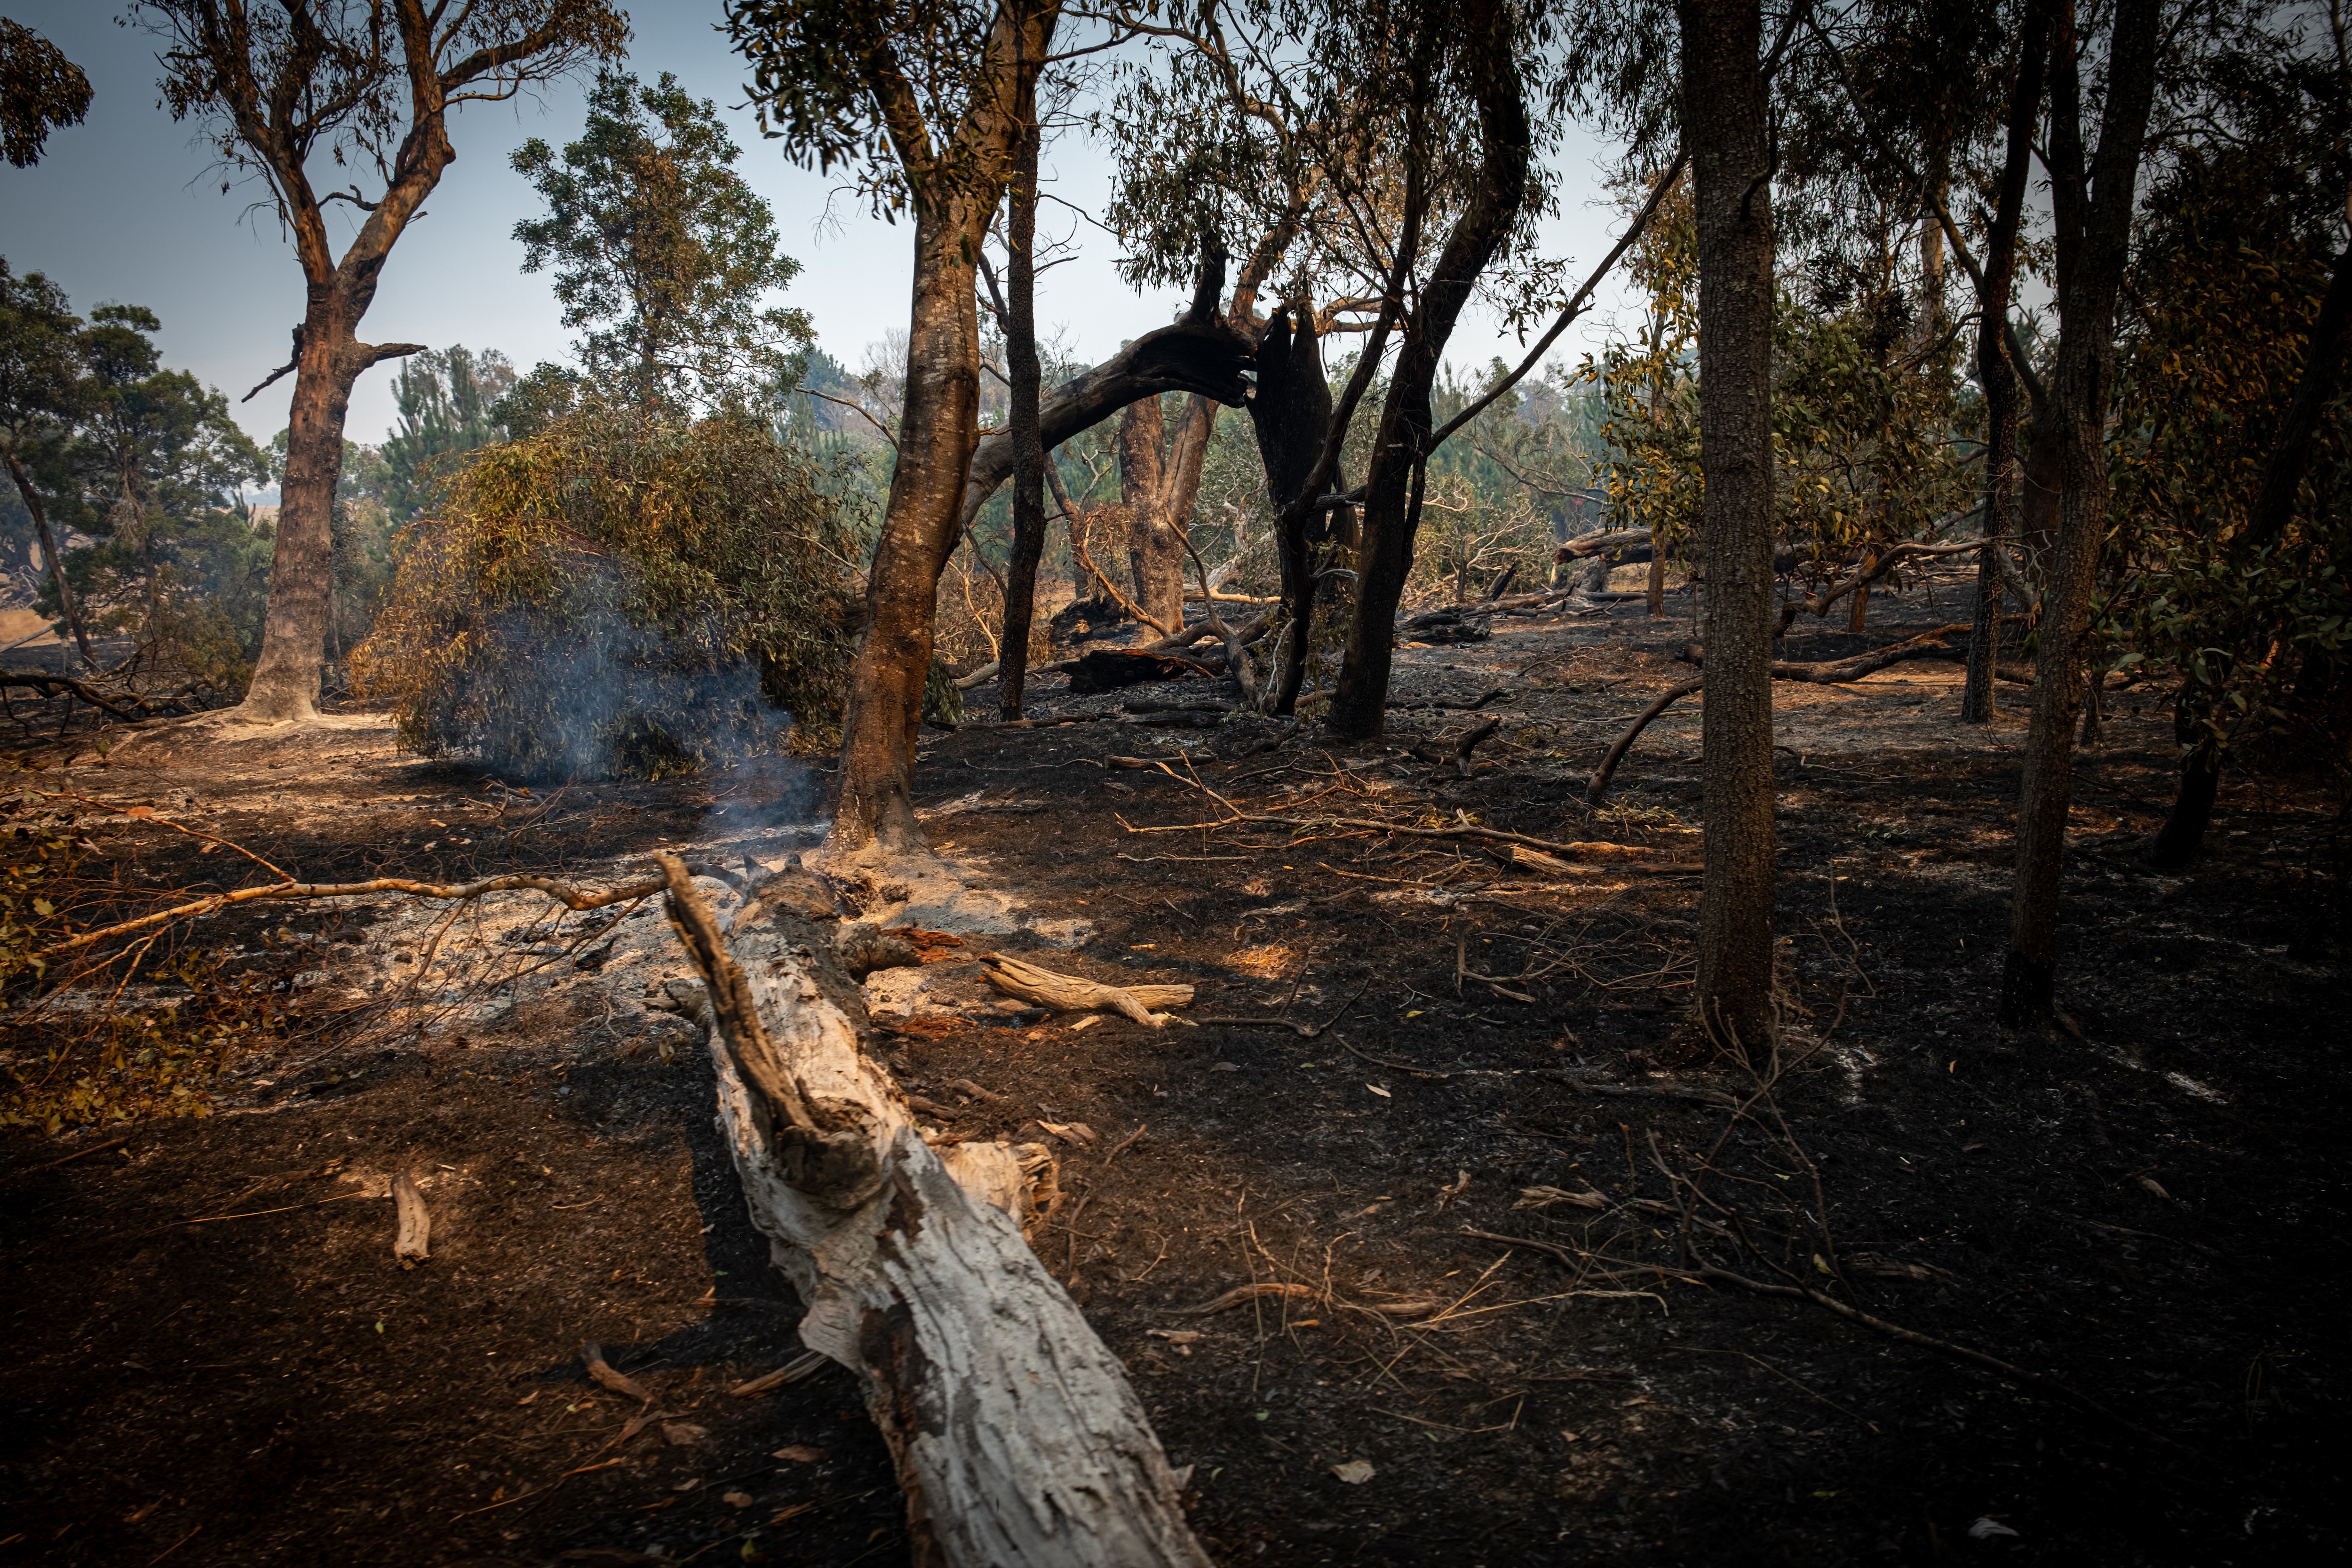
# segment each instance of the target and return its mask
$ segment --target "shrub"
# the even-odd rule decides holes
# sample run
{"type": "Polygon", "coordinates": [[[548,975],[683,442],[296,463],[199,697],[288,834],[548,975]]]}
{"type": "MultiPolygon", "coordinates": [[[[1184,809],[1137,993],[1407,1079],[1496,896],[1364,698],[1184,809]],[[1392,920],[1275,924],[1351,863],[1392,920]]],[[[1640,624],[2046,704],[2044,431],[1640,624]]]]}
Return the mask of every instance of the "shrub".
{"type": "Polygon", "coordinates": [[[850,650],[855,524],[823,489],[818,466],[754,417],[728,412],[693,422],[662,411],[618,409],[590,397],[530,437],[488,447],[453,481],[445,517],[413,524],[392,592],[371,636],[352,655],[355,692],[392,702],[404,743],[430,756],[465,756],[520,777],[666,776],[792,744],[810,749],[835,740],[850,650]]]}

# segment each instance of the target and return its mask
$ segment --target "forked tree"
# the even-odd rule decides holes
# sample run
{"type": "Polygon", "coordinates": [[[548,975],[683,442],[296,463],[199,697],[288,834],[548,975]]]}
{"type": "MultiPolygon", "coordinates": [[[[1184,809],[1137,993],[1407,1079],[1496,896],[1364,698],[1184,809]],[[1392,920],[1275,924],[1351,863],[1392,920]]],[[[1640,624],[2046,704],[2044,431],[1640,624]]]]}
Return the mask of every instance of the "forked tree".
{"type": "Polygon", "coordinates": [[[762,123],[795,158],[828,170],[845,163],[858,169],[877,207],[913,215],[914,268],[904,407],[884,520],[868,574],[866,616],[845,701],[842,763],[828,855],[838,858],[919,846],[908,790],[932,647],[938,578],[961,534],[961,504],[976,441],[981,365],[976,279],[981,250],[1010,180],[1030,114],[1024,112],[1059,20],[1057,0],[987,5],[950,0],[735,0],[726,16],[732,40],[752,65],[762,123]]]}
{"type": "Polygon", "coordinates": [[[618,60],[629,37],[625,16],[607,0],[476,0],[458,6],[419,0],[282,0],[264,9],[241,0],[143,0],[137,12],[163,43],[162,92],[175,119],[198,122],[225,174],[224,193],[237,175],[258,176],[305,276],[305,306],[289,362],[254,392],[291,373],[295,379],[263,647],[237,720],[254,723],[313,718],[331,613],[333,512],[350,395],[360,375],[381,361],[422,351],[419,344],[362,342],[357,334],[394,248],[457,154],[448,132],[450,111],[469,101],[501,100],[596,60],[618,60]],[[327,163],[372,169],[380,189],[320,190],[327,163]],[[362,215],[356,235],[337,253],[326,210],[341,201],[362,215]]]}
{"type": "Polygon", "coordinates": [[[2130,245],[2138,175],[2155,93],[2162,0],[2119,0],[2110,20],[2098,145],[2085,167],[2075,80],[2077,42],[2071,3],[2062,8],[2055,48],[2051,118],[2053,207],[2057,222],[2060,341],[2051,384],[2047,424],[2060,459],[2059,519],[2039,628],[2032,713],[2021,785],[2010,937],[1998,1016],[2006,1026],[2046,1026],[2053,1019],[2060,881],[2093,587],[2107,531],[2109,474],[2105,438],[2112,390],[2116,319],[2130,245]]]}

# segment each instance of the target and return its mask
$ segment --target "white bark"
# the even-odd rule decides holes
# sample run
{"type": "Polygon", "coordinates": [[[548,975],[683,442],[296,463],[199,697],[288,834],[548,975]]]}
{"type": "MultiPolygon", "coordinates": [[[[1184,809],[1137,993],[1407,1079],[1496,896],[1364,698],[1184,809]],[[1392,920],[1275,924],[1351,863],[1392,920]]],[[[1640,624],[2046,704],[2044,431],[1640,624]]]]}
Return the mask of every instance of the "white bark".
{"type": "Polygon", "coordinates": [[[928,1147],[888,1073],[862,1051],[862,1004],[832,958],[829,924],[800,889],[762,887],[723,942],[729,965],[703,945],[718,933],[678,900],[692,888],[680,865],[672,875],[673,910],[689,950],[711,974],[719,1116],[753,1220],[810,1310],[800,1330],[805,1344],[857,1373],[908,1491],[913,1561],[972,1568],[1165,1564],[1205,1568],[1209,1561],[1184,1523],[1179,1482],[1118,1363],[1028,1246],[1020,1222],[1041,1152],[994,1143],[928,1147]]]}

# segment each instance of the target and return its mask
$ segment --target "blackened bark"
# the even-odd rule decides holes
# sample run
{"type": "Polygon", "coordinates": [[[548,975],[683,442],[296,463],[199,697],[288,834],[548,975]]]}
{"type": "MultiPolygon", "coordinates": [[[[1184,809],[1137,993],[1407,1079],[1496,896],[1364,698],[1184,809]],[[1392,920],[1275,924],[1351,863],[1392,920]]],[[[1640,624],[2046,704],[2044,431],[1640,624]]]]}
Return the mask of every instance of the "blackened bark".
{"type": "MultiPolygon", "coordinates": [[[[2008,530],[2015,494],[2015,469],[2021,393],[2020,381],[2010,357],[2008,321],[2013,285],[2015,256],[2054,8],[2050,0],[2035,0],[2028,7],[2022,28],[2008,119],[2005,160],[1979,290],[1980,320],[1976,353],[1978,376],[1987,405],[1986,497],[1981,531],[1988,541],[1999,541],[2008,530]]],[[[2002,582],[1996,542],[1979,552],[1977,603],[1961,710],[1962,722],[1986,723],[1995,711],[1994,677],[2002,582]]]]}
{"type": "MultiPolygon", "coordinates": [[[[2120,0],[2113,19],[2105,105],[2089,202],[2071,256],[2062,247],[2069,285],[2060,300],[2061,336],[2049,413],[2061,468],[2061,520],[2042,600],[2032,713],[2021,787],[2015,881],[2000,1018],[2007,1027],[2044,1026],[2053,1020],[2058,904],[2076,724],[2083,701],[2083,657],[2089,602],[2105,529],[2108,484],[2103,434],[2111,393],[2114,320],[2128,249],[2138,169],[2152,101],[2160,0],[2120,0]]],[[[2061,31],[2061,70],[2071,70],[2071,56],[2061,31]]],[[[2053,92],[2053,122],[2063,121],[2061,93],[2053,92]]],[[[2053,123],[2053,143],[2063,143],[2063,126],[2053,123]]],[[[2063,170],[2053,170],[2054,184],[2065,184],[2063,170]]]]}
{"type": "Polygon", "coordinates": [[[1527,195],[1531,150],[1528,114],[1512,45],[1512,24],[1495,0],[1472,0],[1452,20],[1463,76],[1478,110],[1481,161],[1470,194],[1408,321],[1369,465],[1356,562],[1357,596],[1327,722],[1337,736],[1360,739],[1382,733],[1398,609],[1411,568],[1419,516],[1420,476],[1433,426],[1430,391],[1447,342],[1479,276],[1507,238],[1527,195]]]}
{"type": "MultiPolygon", "coordinates": [[[[1294,506],[1315,469],[1329,434],[1335,407],[1320,354],[1312,301],[1298,301],[1276,313],[1257,345],[1257,393],[1248,405],[1266,479],[1270,506],[1278,521],[1276,545],[1285,621],[1268,710],[1277,715],[1292,714],[1303,682],[1307,638],[1313,624],[1317,589],[1315,558],[1346,525],[1334,509],[1301,510],[1294,506]]],[[[1335,468],[1326,489],[1344,489],[1344,476],[1335,468]]]]}
{"type": "Polygon", "coordinates": [[[1007,220],[1008,273],[1007,364],[1010,385],[1010,435],[1014,453],[1012,551],[1006,572],[1006,600],[999,654],[1000,716],[1008,721],[1022,717],[1037,574],[1045,540],[1046,519],[1044,502],[1045,451],[1040,430],[1041,369],[1034,331],[1034,236],[1041,131],[1036,120],[1033,93],[1022,114],[1024,122],[1013,176],[1007,220]]]}

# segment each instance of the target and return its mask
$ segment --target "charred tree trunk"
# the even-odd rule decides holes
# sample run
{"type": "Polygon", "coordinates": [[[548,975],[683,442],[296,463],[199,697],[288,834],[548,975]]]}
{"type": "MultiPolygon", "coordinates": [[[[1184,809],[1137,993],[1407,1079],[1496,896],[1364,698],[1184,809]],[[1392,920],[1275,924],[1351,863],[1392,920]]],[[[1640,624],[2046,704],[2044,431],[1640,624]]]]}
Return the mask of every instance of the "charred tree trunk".
{"type": "Polygon", "coordinates": [[[97,667],[79,605],[65,577],[61,555],[38,493],[14,451],[5,454],[10,474],[33,521],[49,581],[59,600],[61,615],[70,631],[86,668],[95,671],[97,667]]]}
{"type": "Polygon", "coordinates": [[[854,660],[845,704],[838,797],[824,854],[834,859],[917,847],[922,843],[909,798],[915,748],[932,652],[938,580],[961,533],[968,474],[976,441],[980,369],[975,262],[1024,132],[1022,114],[1059,16],[1055,5],[1040,5],[1001,10],[990,41],[996,87],[966,114],[945,154],[900,153],[926,160],[915,184],[915,257],[904,409],[884,521],[868,574],[866,626],[854,660]]]}
{"type": "MultiPolygon", "coordinates": [[[[1980,320],[1976,353],[1978,376],[1987,406],[1986,492],[1981,532],[1988,541],[1998,541],[2007,532],[2015,499],[2021,384],[2010,357],[2009,321],[2016,249],[2049,44],[2053,0],[2034,0],[2026,12],[2011,100],[2004,166],[1979,288],[1980,320]]],[[[1987,723],[1995,712],[1994,675],[2003,585],[1998,552],[2006,547],[1993,542],[1979,554],[1975,628],[1969,650],[1960,717],[1963,722],[1987,723]]]]}
{"type": "Polygon", "coordinates": [[[1480,162],[1470,195],[1409,318],[1369,465],[1356,564],[1355,605],[1327,723],[1341,738],[1376,737],[1383,729],[1397,613],[1412,562],[1428,445],[1433,430],[1431,388],[1446,343],[1479,276],[1504,242],[1526,198],[1531,153],[1528,121],[1508,23],[1496,0],[1473,0],[1446,21],[1479,115],[1480,162]]]}
{"type": "MultiPolygon", "coordinates": [[[[2059,527],[2042,600],[2032,712],[2021,787],[2015,879],[2000,1019],[2011,1027],[2046,1026],[2053,1019],[2057,913],[2075,731],[2083,698],[2083,658],[2089,599],[2104,540],[2108,485],[2103,435],[2111,388],[2114,318],[2128,250],[2137,172],[2152,100],[2160,0],[2120,0],[2112,23],[2112,42],[2095,180],[2075,246],[2062,248],[2061,340],[2052,393],[2051,427],[2060,459],[2062,489],[2059,527]]],[[[2063,240],[2069,209],[2079,206],[2080,187],[2062,155],[2053,171],[2053,202],[2063,240]]],[[[2080,137],[2062,124],[2063,92],[2053,95],[2053,144],[2080,137]]],[[[2069,30],[2062,25],[2059,49],[2066,58],[2061,76],[2072,76],[2069,30]]]]}
{"type": "MultiPolygon", "coordinates": [[[[1299,510],[1295,505],[1313,473],[1330,431],[1335,407],[1321,358],[1312,301],[1297,301],[1276,313],[1260,340],[1257,353],[1257,393],[1248,405],[1266,480],[1270,508],[1279,521],[1276,546],[1285,626],[1279,643],[1279,660],[1273,673],[1268,711],[1277,715],[1292,714],[1303,682],[1307,637],[1314,620],[1318,584],[1316,560],[1344,525],[1331,509],[1299,510]]],[[[1327,489],[1344,489],[1344,479],[1335,467],[1327,489]]]]}
{"type": "Polygon", "coordinates": [[[1007,565],[1003,632],[1000,646],[999,716],[1010,721],[1022,716],[1037,576],[1047,525],[1043,493],[1045,458],[1040,426],[1041,373],[1034,330],[1034,237],[1041,135],[1032,91],[1022,110],[1023,125],[1008,204],[1007,357],[1010,388],[1009,434],[1014,451],[1012,549],[1007,565]]]}
{"type": "Polygon", "coordinates": [[[1700,275],[1701,459],[1706,477],[1700,548],[1705,561],[1704,635],[1709,666],[1703,696],[1702,776],[1706,843],[1696,994],[1696,1021],[1718,1047],[1757,1053],[1774,1039],[1771,931],[1775,868],[1771,688],[1773,491],[1770,379],[1773,238],[1764,80],[1759,58],[1762,14],[1758,0],[1681,0],[1684,133],[1695,167],[1700,275]]]}
{"type": "Polygon", "coordinates": [[[839,934],[829,890],[805,873],[789,872],[762,885],[723,937],[677,858],[663,856],[672,918],[708,985],[719,1118],[752,1219],[808,1310],[799,1330],[804,1343],[856,1373],[906,1493],[912,1562],[961,1568],[1208,1567],[1183,1518],[1181,1486],[1121,1367],[1024,1239],[1033,1187],[1023,1168],[1050,1160],[1042,1148],[966,1142],[934,1151],[922,1138],[898,1087],[863,1048],[866,1023],[860,994],[835,956],[839,934]]]}

